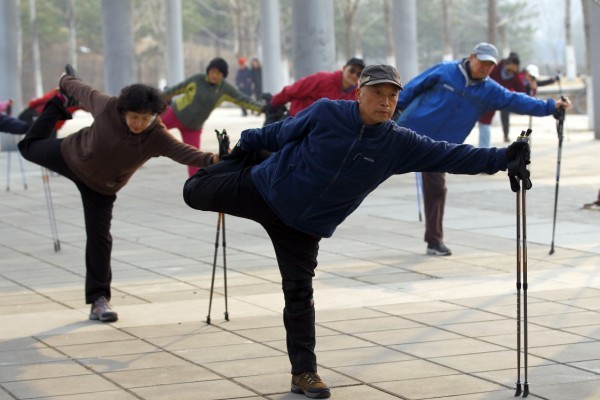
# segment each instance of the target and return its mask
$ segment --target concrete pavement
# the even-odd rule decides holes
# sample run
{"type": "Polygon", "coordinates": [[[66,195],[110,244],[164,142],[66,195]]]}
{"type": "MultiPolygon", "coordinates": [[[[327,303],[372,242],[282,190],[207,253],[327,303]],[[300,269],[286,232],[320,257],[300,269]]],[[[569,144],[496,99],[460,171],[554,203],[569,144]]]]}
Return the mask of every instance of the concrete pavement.
{"type": "MultiPolygon", "coordinates": [[[[256,223],[226,216],[228,305],[230,321],[224,321],[223,270],[219,256],[210,325],[206,325],[217,215],[191,210],[180,199],[186,168],[163,158],[149,161],[119,194],[113,221],[113,304],[121,319],[112,325],[89,321],[83,295],[85,238],[80,198],[72,182],[55,175],[50,180],[62,251],[54,253],[39,166],[25,162],[24,170],[28,188],[24,189],[15,154],[11,157],[10,190],[0,194],[0,400],[19,399],[93,400],[98,399],[249,399],[293,400],[305,398],[289,392],[290,375],[281,316],[283,301],[274,254],[268,238],[256,223]]],[[[515,200],[505,175],[449,176],[444,238],[454,255],[438,258],[424,255],[423,223],[419,221],[414,174],[392,177],[366,199],[363,205],[340,226],[332,239],[322,240],[315,287],[319,373],[332,389],[332,399],[432,399],[495,400],[513,398],[516,377],[515,200]]],[[[584,116],[567,115],[563,149],[554,255],[548,255],[551,239],[556,171],[557,141],[553,118],[534,118],[532,179],[534,185],[527,198],[529,341],[529,379],[532,399],[600,400],[600,213],[580,208],[595,199],[600,183],[597,167],[600,142],[593,139],[584,116]]],[[[203,148],[216,151],[215,128],[228,130],[234,142],[243,128],[260,126],[261,117],[241,117],[237,107],[217,109],[204,129],[203,148]]],[[[511,116],[514,135],[527,126],[528,117],[511,116]]],[[[6,180],[7,152],[0,153],[1,176],[6,180]]],[[[502,146],[500,128],[493,126],[493,144],[502,146]]],[[[65,127],[72,130],[87,121],[82,115],[65,127]]],[[[476,130],[468,142],[476,143],[476,130]]]]}

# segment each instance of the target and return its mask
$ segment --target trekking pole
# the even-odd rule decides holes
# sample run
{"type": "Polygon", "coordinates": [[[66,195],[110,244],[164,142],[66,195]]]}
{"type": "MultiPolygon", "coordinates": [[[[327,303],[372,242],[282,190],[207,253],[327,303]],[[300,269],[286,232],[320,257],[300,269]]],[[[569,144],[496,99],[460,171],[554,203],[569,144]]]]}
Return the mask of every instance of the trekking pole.
{"type": "MultiPolygon", "coordinates": [[[[527,317],[527,251],[526,228],[526,191],[531,187],[522,180],[522,177],[518,177],[521,181],[520,185],[517,180],[515,185],[513,186],[511,181],[511,188],[516,194],[516,271],[517,275],[516,279],[517,297],[517,376],[515,397],[521,396],[525,398],[529,394],[528,371],[528,340],[527,317]],[[524,382],[521,381],[521,353],[523,353],[524,367],[524,382]],[[523,352],[521,348],[521,326],[523,329],[523,352]],[[521,289],[523,289],[523,303],[521,303],[521,289]],[[521,308],[523,308],[523,315],[521,319],[521,308]],[[523,326],[520,325],[523,320],[523,326]]],[[[529,128],[526,132],[522,131],[516,141],[529,141],[531,131],[529,128]]]]}
{"type": "Polygon", "coordinates": [[[527,246],[526,223],[526,190],[524,182],[521,189],[522,193],[521,197],[522,201],[522,263],[523,285],[523,324],[524,368],[523,398],[527,397],[529,393],[528,372],[528,305],[527,298],[528,282],[527,259],[527,246]]]}
{"type": "MultiPolygon", "coordinates": [[[[211,311],[215,277],[220,233],[222,228],[223,263],[224,273],[224,285],[225,307],[225,320],[229,321],[227,297],[227,283],[226,260],[226,250],[225,227],[225,217],[224,213],[219,212],[216,232],[215,249],[213,260],[213,265],[208,313],[206,321],[207,324],[211,324],[211,316],[210,318],[211,311]]],[[[228,153],[230,143],[228,135],[224,129],[222,132],[215,130],[219,146],[219,155],[222,156],[228,153]]]]}
{"type": "Polygon", "coordinates": [[[516,191],[516,268],[516,277],[517,299],[517,376],[515,397],[520,396],[522,392],[521,379],[521,363],[520,365],[521,357],[521,290],[522,286],[521,279],[521,228],[520,224],[521,220],[521,206],[520,189],[516,191]]]}
{"type": "MultiPolygon", "coordinates": [[[[555,233],[557,210],[557,205],[559,189],[560,172],[561,164],[562,151],[563,137],[563,131],[565,116],[565,109],[561,106],[556,112],[556,123],[558,139],[558,149],[557,160],[556,177],[555,194],[554,201],[553,224],[552,235],[551,248],[549,254],[550,255],[554,254],[554,245],[555,233]]],[[[561,97],[562,100],[566,100],[563,95],[561,97]]]]}
{"type": "Polygon", "coordinates": [[[215,249],[213,261],[213,265],[211,283],[208,312],[206,322],[207,324],[211,324],[211,319],[210,315],[211,313],[214,285],[216,268],[218,251],[220,231],[221,225],[222,213],[218,213],[218,219],[216,233],[215,245],[215,249]]]}
{"type": "Polygon", "coordinates": [[[60,251],[60,243],[58,234],[58,230],[55,216],[53,203],[51,191],[49,183],[49,174],[47,168],[41,167],[42,176],[42,180],[44,187],[45,198],[47,207],[54,247],[54,251],[56,252],[60,251]]]}
{"type": "Polygon", "coordinates": [[[418,213],[419,221],[422,222],[421,202],[422,184],[422,176],[420,172],[416,172],[415,175],[416,183],[417,197],[418,209],[418,213]]]}

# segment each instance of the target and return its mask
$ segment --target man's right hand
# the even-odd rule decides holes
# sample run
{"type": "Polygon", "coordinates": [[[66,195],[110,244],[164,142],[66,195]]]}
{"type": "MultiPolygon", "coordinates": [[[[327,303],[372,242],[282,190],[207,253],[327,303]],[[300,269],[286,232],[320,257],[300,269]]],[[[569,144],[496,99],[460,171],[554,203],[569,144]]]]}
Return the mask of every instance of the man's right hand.
{"type": "Polygon", "coordinates": [[[221,156],[221,160],[234,160],[243,158],[247,156],[248,152],[242,148],[239,142],[238,140],[238,142],[231,151],[231,152],[225,155],[221,156]]]}

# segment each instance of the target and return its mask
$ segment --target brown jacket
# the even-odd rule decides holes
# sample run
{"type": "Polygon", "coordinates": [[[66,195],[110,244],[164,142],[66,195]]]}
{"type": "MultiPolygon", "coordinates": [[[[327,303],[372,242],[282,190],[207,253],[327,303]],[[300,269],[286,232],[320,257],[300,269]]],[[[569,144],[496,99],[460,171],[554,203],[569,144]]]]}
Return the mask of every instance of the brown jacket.
{"type": "Polygon", "coordinates": [[[94,119],[92,125],[64,138],[61,147],[61,152],[67,164],[84,183],[95,191],[107,195],[114,195],[125,185],[138,168],[152,157],[165,156],[182,164],[202,167],[212,164],[213,153],[202,152],[192,146],[182,143],[170,134],[158,116],[146,130],[138,134],[130,132],[124,118],[117,109],[117,97],[107,95],[65,74],[61,79],[59,85],[62,90],[79,102],[81,108],[91,113],[94,119]]]}

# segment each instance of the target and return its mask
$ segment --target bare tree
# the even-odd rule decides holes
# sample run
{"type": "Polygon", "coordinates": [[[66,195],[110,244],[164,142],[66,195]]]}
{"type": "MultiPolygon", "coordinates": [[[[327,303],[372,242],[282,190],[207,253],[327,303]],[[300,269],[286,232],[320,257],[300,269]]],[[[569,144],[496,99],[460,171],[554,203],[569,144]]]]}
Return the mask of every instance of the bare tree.
{"type": "Polygon", "coordinates": [[[386,51],[386,63],[390,65],[395,65],[395,56],[393,40],[393,32],[392,15],[391,0],[382,0],[383,4],[383,9],[385,24],[386,51]]]}
{"type": "Polygon", "coordinates": [[[354,56],[356,49],[355,45],[356,41],[354,26],[355,17],[359,6],[360,0],[340,0],[336,3],[344,21],[343,53],[346,59],[354,56]]]}
{"type": "Polygon", "coordinates": [[[572,40],[571,17],[571,0],[565,0],[565,41],[566,71],[568,79],[576,79],[576,64],[575,51],[572,40]]]}
{"type": "Polygon", "coordinates": [[[453,0],[442,0],[443,26],[443,60],[451,60],[454,58],[452,44],[452,31],[451,27],[452,13],[452,4],[453,0]]]}
{"type": "Polygon", "coordinates": [[[488,24],[487,29],[488,27],[487,39],[488,43],[494,44],[496,41],[496,23],[497,19],[496,10],[496,0],[488,0],[488,24]]]}
{"type": "Polygon", "coordinates": [[[35,94],[36,97],[41,97],[43,94],[43,86],[41,70],[41,65],[39,43],[39,38],[37,26],[36,9],[34,0],[29,0],[29,12],[32,42],[32,47],[34,70],[35,94]]]}
{"type": "Polygon", "coordinates": [[[76,25],[76,21],[75,0],[69,0],[67,6],[67,11],[66,16],[69,36],[68,41],[69,45],[68,50],[68,58],[69,62],[73,67],[77,69],[77,60],[76,25]]]}

